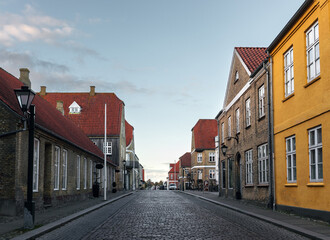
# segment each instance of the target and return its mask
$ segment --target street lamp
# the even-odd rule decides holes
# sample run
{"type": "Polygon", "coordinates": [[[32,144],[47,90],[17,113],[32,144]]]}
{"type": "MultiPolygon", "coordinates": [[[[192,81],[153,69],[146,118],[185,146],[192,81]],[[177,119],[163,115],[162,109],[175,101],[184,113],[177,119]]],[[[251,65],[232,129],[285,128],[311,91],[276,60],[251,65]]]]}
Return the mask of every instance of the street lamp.
{"type": "Polygon", "coordinates": [[[126,171],[126,160],[123,160],[124,170],[124,190],[126,190],[126,175],[125,177],[126,171]]]}
{"type": "Polygon", "coordinates": [[[224,156],[226,156],[226,154],[228,147],[227,146],[223,144],[221,147],[221,151],[224,156]]]}
{"type": "Polygon", "coordinates": [[[33,168],[34,140],[35,118],[35,106],[31,104],[34,98],[35,94],[28,86],[22,86],[21,89],[14,89],[20,107],[25,117],[29,116],[28,121],[29,130],[28,151],[28,168],[27,191],[27,200],[24,207],[24,227],[29,229],[34,228],[35,212],[35,204],[32,200],[33,194],[33,168]]]}

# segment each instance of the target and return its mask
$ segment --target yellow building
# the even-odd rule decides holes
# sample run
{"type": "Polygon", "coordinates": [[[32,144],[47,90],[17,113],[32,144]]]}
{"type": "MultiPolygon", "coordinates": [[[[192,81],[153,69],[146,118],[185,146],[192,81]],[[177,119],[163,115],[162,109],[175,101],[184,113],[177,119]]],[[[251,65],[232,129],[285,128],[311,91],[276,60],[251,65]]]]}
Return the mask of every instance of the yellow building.
{"type": "Polygon", "coordinates": [[[273,113],[275,166],[276,202],[278,209],[294,211],[328,220],[330,219],[330,97],[330,4],[328,0],[306,0],[295,14],[267,49],[271,58],[273,89],[273,113]]]}

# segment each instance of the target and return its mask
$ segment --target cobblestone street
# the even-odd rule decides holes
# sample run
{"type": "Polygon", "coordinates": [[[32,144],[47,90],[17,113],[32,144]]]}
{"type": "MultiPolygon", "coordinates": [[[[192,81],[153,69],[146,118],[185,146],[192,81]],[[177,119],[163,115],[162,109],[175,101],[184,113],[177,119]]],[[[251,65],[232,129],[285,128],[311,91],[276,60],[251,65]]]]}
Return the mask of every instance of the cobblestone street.
{"type": "Polygon", "coordinates": [[[140,191],[130,196],[108,205],[92,213],[67,224],[62,227],[39,238],[40,239],[151,239],[306,239],[301,236],[253,218],[213,204],[199,199],[195,197],[185,195],[175,191],[140,191]]]}

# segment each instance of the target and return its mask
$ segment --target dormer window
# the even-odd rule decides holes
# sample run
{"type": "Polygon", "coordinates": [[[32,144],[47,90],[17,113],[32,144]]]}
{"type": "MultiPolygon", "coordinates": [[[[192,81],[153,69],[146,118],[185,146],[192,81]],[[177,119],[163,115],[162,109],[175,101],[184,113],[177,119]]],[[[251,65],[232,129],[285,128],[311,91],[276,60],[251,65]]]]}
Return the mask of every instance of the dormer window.
{"type": "Polygon", "coordinates": [[[234,82],[238,81],[239,79],[239,75],[238,71],[236,71],[235,76],[235,81],[234,82]]]}
{"type": "Polygon", "coordinates": [[[74,101],[69,107],[69,111],[70,109],[69,113],[72,114],[80,114],[81,110],[81,107],[74,101]]]}

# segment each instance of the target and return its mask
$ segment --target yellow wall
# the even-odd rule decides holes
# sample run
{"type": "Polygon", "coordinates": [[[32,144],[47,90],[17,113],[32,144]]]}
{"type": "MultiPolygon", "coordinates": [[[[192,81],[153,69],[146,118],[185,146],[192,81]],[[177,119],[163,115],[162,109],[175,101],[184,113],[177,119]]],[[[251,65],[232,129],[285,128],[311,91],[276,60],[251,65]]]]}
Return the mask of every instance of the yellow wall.
{"type": "Polygon", "coordinates": [[[330,80],[330,21],[329,14],[330,8],[328,0],[319,0],[314,2],[270,54],[273,62],[273,93],[274,115],[275,157],[276,204],[330,211],[330,125],[330,80]],[[323,174],[323,182],[318,184],[311,184],[309,178],[308,129],[315,127],[322,125],[323,174]],[[320,77],[308,84],[307,78],[306,35],[305,31],[318,20],[319,28],[320,66],[320,77]],[[296,135],[297,184],[287,184],[285,138],[293,135],[296,135]],[[294,80],[294,94],[285,99],[284,86],[284,53],[293,46],[294,80]]]}

